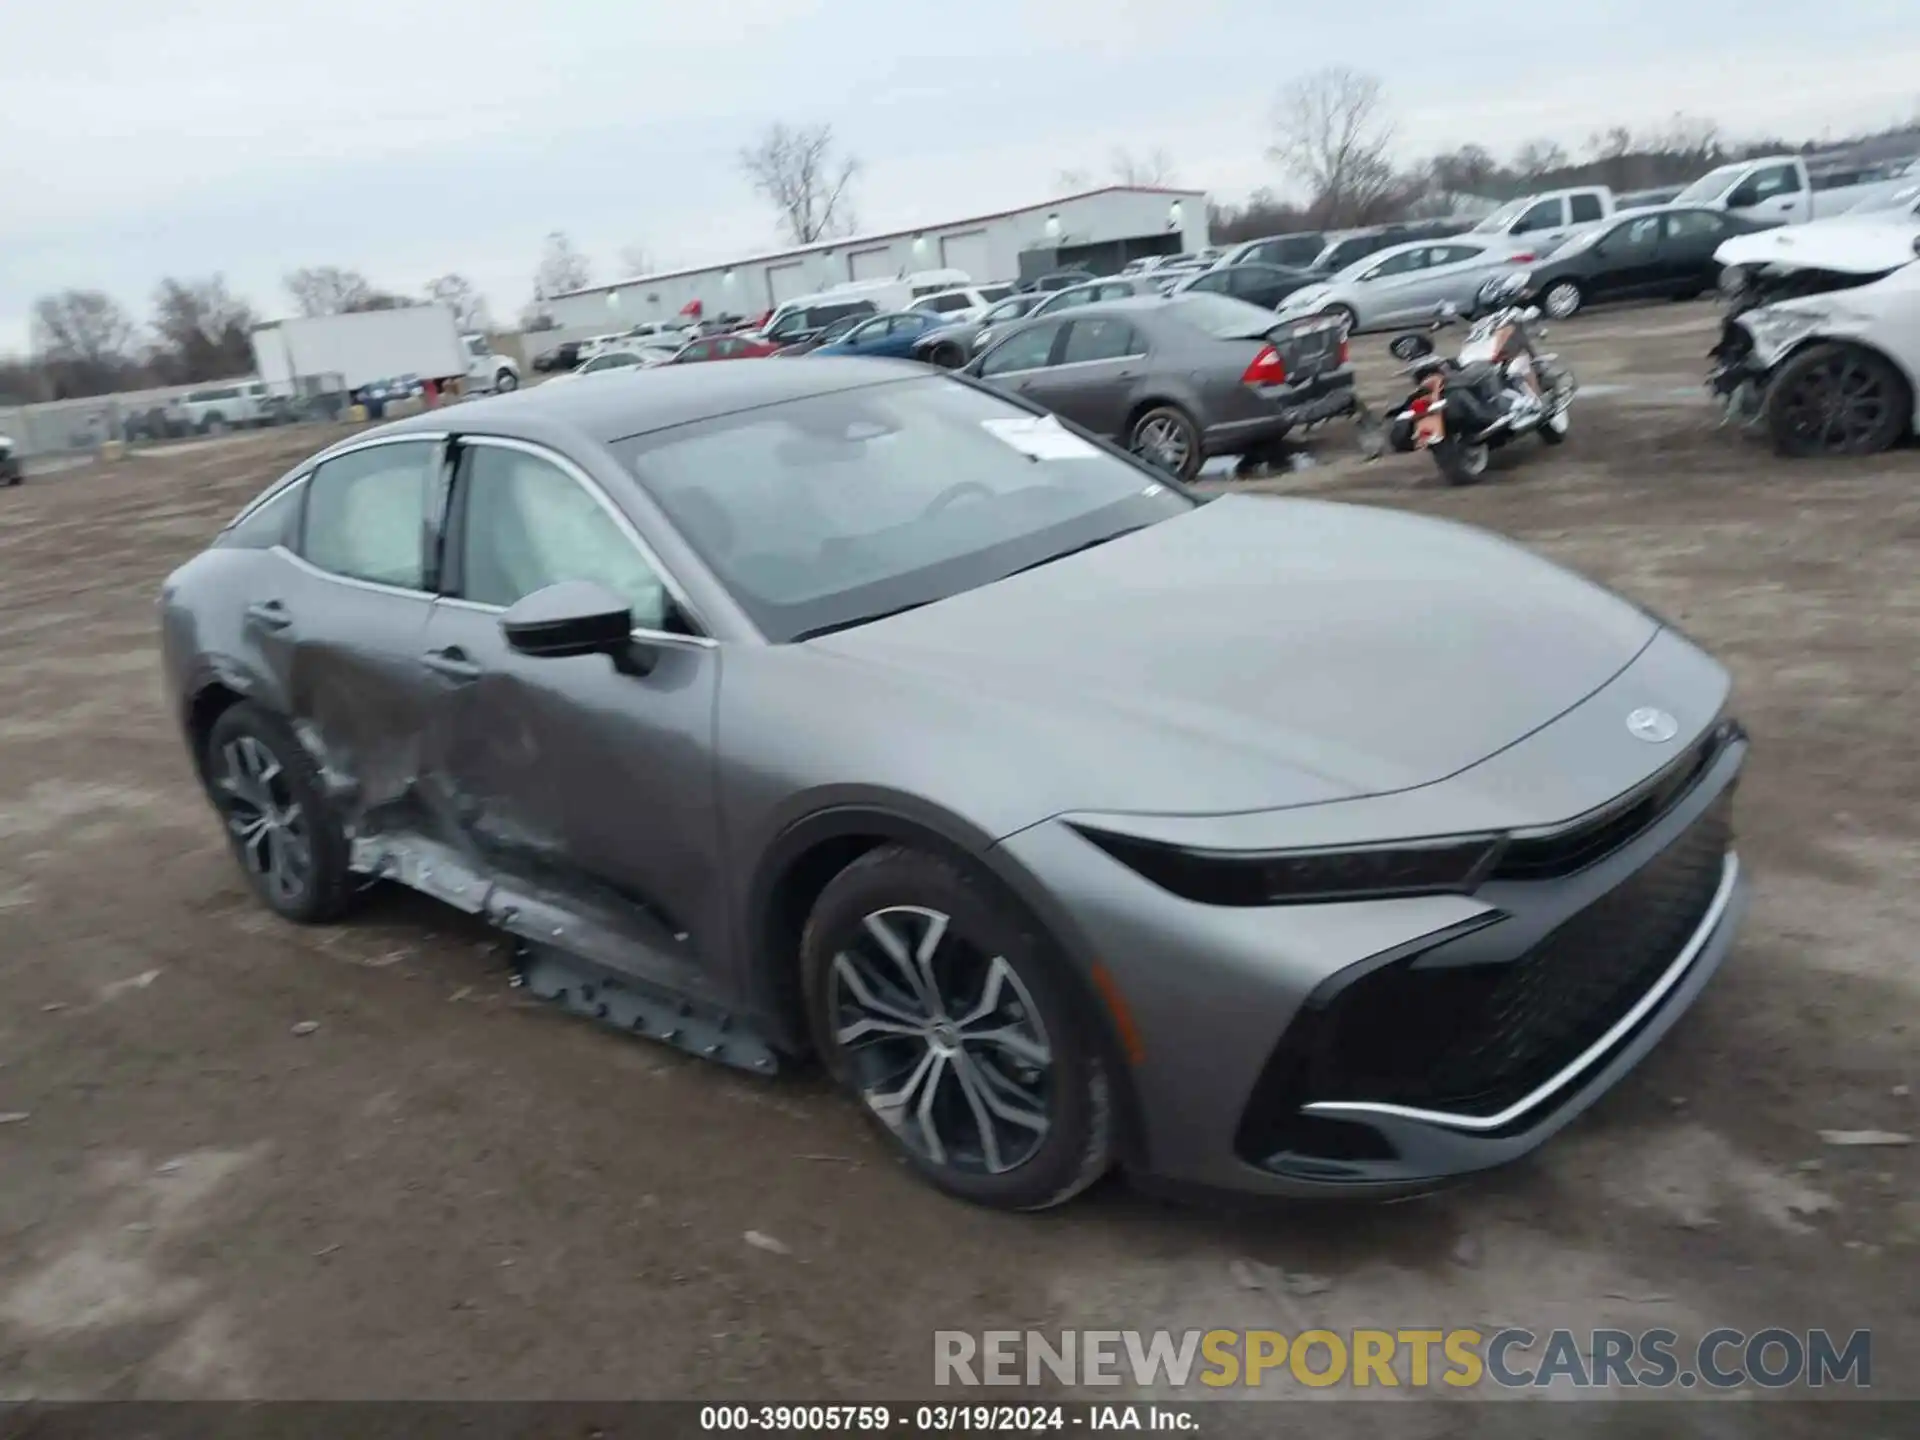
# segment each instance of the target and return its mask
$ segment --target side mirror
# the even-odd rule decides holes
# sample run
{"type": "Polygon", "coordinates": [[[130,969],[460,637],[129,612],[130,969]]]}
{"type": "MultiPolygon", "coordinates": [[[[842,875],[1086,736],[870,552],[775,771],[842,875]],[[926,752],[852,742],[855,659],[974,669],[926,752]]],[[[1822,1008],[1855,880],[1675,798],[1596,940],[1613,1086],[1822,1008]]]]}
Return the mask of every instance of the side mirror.
{"type": "Polygon", "coordinates": [[[652,667],[652,655],[632,640],[633,614],[628,602],[605,587],[590,581],[565,581],[544,588],[522,598],[502,615],[499,625],[510,648],[529,657],[551,659],[606,655],[622,670],[645,675],[652,667]]]}
{"type": "Polygon", "coordinates": [[[1410,333],[1398,336],[1389,344],[1389,352],[1397,359],[1407,363],[1434,353],[1434,344],[1425,335],[1410,333]]]}

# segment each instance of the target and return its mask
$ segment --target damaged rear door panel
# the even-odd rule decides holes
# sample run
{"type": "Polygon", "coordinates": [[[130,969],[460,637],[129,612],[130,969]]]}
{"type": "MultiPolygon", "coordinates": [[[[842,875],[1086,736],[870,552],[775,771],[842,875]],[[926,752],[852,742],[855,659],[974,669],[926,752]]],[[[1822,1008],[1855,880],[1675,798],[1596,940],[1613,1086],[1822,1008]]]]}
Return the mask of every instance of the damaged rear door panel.
{"type": "Polygon", "coordinates": [[[281,549],[244,610],[250,648],[273,678],[289,714],[357,828],[379,828],[405,807],[419,766],[418,743],[429,688],[416,660],[432,606],[427,569],[429,525],[435,507],[442,447],[435,439],[412,439],[354,450],[323,462],[306,482],[295,554],[281,549]]]}
{"type": "Polygon", "coordinates": [[[674,604],[656,565],[627,522],[572,464],[530,445],[474,437],[461,447],[443,549],[442,597],[432,608],[414,662],[430,685],[419,760],[432,838],[459,850],[468,869],[492,883],[481,907],[510,929],[693,995],[717,995],[711,967],[726,949],[712,739],[720,651],[704,638],[665,633],[674,604]],[[622,673],[604,656],[537,659],[507,646],[499,615],[518,599],[561,580],[594,580],[632,600],[636,632],[647,640],[655,662],[646,675],[622,673]]]}

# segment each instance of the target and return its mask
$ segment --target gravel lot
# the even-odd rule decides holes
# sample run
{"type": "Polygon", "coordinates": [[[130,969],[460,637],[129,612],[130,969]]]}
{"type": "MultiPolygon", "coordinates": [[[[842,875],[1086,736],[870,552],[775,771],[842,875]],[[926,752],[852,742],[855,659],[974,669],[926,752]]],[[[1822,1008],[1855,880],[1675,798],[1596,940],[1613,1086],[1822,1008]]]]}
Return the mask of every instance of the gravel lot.
{"type": "MultiPolygon", "coordinates": [[[[1874,1328],[1878,1392],[1920,1396],[1920,1150],[1826,1146],[1821,1129],[1920,1131],[1920,886],[1920,453],[1849,465],[1788,465],[1716,427],[1696,386],[1711,309],[1675,306],[1583,317],[1551,337],[1589,387],[1562,451],[1522,446],[1472,491],[1440,489],[1423,457],[1360,464],[1331,436],[1318,466],[1245,488],[1303,491],[1448,515],[1502,530],[1659,608],[1731,662],[1757,749],[1742,795],[1741,844],[1758,882],[1745,937],[1701,1004],[1618,1092],[1526,1164],[1409,1204],[1223,1212],[1163,1206],[1112,1182],[1061,1214],[1016,1219],[960,1207],[913,1182],[813,1078],[762,1084],[566,1018],[512,991],[494,938],[422,900],[384,894],[352,925],[303,932],[274,920],[245,894],[159,698],[152,604],[159,579],[321,432],[259,435],[42,478],[0,499],[0,1119],[0,1397],[911,1397],[929,1390],[934,1328],[1466,1325],[1874,1328]],[[1290,1289],[1246,1262],[1320,1278],[1290,1289]]],[[[1364,341],[1370,395],[1396,399],[1380,338],[1364,341]]]]}

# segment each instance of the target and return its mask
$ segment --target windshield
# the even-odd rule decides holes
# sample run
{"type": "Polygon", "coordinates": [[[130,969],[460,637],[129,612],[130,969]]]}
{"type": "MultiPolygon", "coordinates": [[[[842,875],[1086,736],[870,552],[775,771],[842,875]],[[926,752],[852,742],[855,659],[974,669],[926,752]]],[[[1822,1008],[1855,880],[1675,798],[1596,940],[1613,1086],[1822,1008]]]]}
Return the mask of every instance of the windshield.
{"type": "Polygon", "coordinates": [[[1748,168],[1745,164],[1734,164],[1717,168],[1681,190],[1670,203],[1675,205],[1704,204],[1717,200],[1729,191],[1748,168]]]}
{"type": "Polygon", "coordinates": [[[822,394],[631,438],[613,446],[758,628],[778,644],[988,585],[1016,570],[1193,509],[1195,501],[1149,472],[1008,401],[944,377],[927,376],[822,394]]]}
{"type": "Polygon", "coordinates": [[[1865,201],[1854,207],[1852,213],[1878,213],[1913,210],[1920,201],[1920,185],[1903,186],[1889,194],[1865,201]]]}
{"type": "Polygon", "coordinates": [[[1521,197],[1502,206],[1476,224],[1470,233],[1489,233],[1502,231],[1532,204],[1532,197],[1521,197]]]}

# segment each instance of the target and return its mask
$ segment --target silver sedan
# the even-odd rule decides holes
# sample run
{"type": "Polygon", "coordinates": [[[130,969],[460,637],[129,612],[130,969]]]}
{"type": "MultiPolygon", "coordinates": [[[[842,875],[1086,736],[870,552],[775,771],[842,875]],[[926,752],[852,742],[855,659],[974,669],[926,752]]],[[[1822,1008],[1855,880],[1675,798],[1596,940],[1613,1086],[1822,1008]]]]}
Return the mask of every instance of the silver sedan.
{"type": "Polygon", "coordinates": [[[1462,237],[1436,241],[1412,242],[1377,251],[1320,283],[1297,290],[1280,304],[1277,312],[1286,319],[1327,313],[1344,317],[1350,331],[1363,331],[1417,323],[1431,316],[1439,305],[1450,302],[1464,311],[1490,276],[1532,256],[1509,245],[1462,237]]]}

